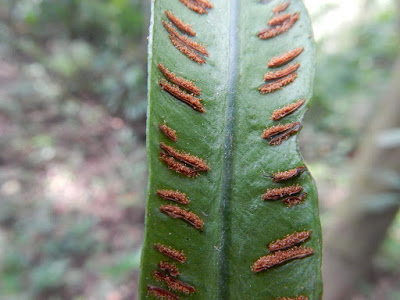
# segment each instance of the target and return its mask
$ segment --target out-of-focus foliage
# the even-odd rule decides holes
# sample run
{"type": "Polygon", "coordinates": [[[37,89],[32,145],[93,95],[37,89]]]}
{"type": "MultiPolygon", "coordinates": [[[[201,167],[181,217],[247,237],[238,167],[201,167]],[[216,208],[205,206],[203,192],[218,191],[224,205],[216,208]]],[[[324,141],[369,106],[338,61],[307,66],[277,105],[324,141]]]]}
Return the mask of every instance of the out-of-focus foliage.
{"type": "Polygon", "coordinates": [[[139,0],[56,0],[5,0],[0,2],[0,239],[0,298],[24,300],[75,299],[135,299],[137,270],[139,262],[141,231],[143,225],[145,173],[144,149],[138,141],[139,131],[127,125],[144,116],[146,105],[146,66],[148,2],[139,0]]]}
{"type": "MultiPolygon", "coordinates": [[[[352,175],[350,162],[357,154],[357,150],[369,125],[372,114],[379,110],[380,100],[386,89],[390,79],[394,63],[399,54],[400,44],[398,29],[398,17],[394,5],[395,1],[386,1],[374,0],[365,2],[364,6],[360,5],[359,17],[353,19],[351,24],[338,26],[338,30],[322,36],[318,41],[317,72],[312,106],[306,117],[307,126],[304,126],[300,140],[302,151],[317,182],[320,191],[328,187],[335,181],[335,189],[325,192],[322,198],[321,208],[323,212],[337,202],[346,197],[352,175]]],[[[319,11],[313,15],[314,29],[336,7],[322,5],[319,11]]],[[[322,216],[323,224],[325,219],[332,217],[327,210],[322,216]]],[[[336,14],[334,20],[341,24],[340,14],[336,14]]]]}
{"type": "MultiPolygon", "coordinates": [[[[368,120],[373,112],[379,107],[379,98],[383,93],[391,74],[392,68],[400,49],[400,43],[398,31],[398,17],[395,9],[391,5],[385,9],[372,9],[380,1],[369,1],[370,12],[351,27],[344,27],[340,31],[322,38],[317,44],[318,48],[317,72],[312,109],[307,115],[307,120],[314,129],[313,142],[304,141],[306,157],[314,160],[318,157],[322,157],[330,164],[334,165],[352,156],[368,126],[368,120]],[[316,131],[325,133],[316,137],[316,131]]],[[[316,18],[324,18],[324,7],[316,18]]],[[[329,12],[328,8],[325,13],[329,12]]]]}
{"type": "Polygon", "coordinates": [[[147,33],[148,5],[147,1],[135,0],[59,0],[55,1],[49,0],[34,1],[30,0],[8,0],[0,4],[0,10],[4,17],[1,26],[4,30],[2,40],[8,44],[12,51],[16,51],[23,58],[39,62],[50,76],[56,76],[57,81],[62,83],[63,92],[72,95],[99,98],[112,112],[132,121],[143,115],[146,107],[145,96],[145,82],[146,74],[145,63],[147,44],[145,37],[147,33]]]}

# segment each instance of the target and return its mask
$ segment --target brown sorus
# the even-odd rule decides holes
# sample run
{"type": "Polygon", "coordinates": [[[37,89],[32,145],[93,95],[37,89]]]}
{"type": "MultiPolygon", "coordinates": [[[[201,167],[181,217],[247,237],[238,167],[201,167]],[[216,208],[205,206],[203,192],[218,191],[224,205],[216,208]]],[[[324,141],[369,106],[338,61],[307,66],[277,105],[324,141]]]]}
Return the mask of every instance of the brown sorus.
{"type": "Polygon", "coordinates": [[[195,95],[200,95],[201,91],[202,90],[191,81],[178,76],[174,73],[169,71],[165,66],[160,63],[158,66],[159,70],[161,71],[168,80],[176,84],[182,88],[185,89],[195,95]]]}
{"type": "Polygon", "coordinates": [[[183,91],[177,86],[173,84],[170,83],[164,79],[161,79],[159,83],[162,89],[166,91],[177,99],[187,104],[193,108],[194,109],[204,114],[205,110],[202,105],[201,100],[201,99],[194,97],[194,96],[183,91]]]}
{"type": "Polygon", "coordinates": [[[265,129],[263,132],[262,138],[264,139],[271,138],[284,132],[292,128],[294,123],[288,123],[286,124],[281,124],[270,127],[265,129]]]}
{"type": "Polygon", "coordinates": [[[205,6],[207,8],[212,9],[214,6],[210,1],[206,0],[193,0],[198,3],[199,3],[199,5],[205,6]]]}
{"type": "Polygon", "coordinates": [[[163,162],[167,164],[169,169],[173,170],[178,173],[182,174],[188,177],[196,177],[200,174],[197,171],[176,160],[172,157],[167,155],[164,151],[160,153],[160,158],[163,162]]]}
{"type": "Polygon", "coordinates": [[[208,13],[208,12],[205,6],[200,4],[200,3],[194,0],[180,0],[181,4],[182,3],[190,9],[200,14],[204,14],[208,13]]]}
{"type": "MultiPolygon", "coordinates": [[[[291,131],[297,127],[302,125],[301,124],[300,122],[293,122],[281,125],[283,124],[276,125],[265,129],[261,137],[264,139],[272,139],[278,137],[280,137],[286,133],[291,131]]],[[[296,133],[298,131],[297,129],[296,133]]]]}
{"type": "Polygon", "coordinates": [[[180,273],[177,267],[173,264],[168,262],[162,261],[159,264],[159,268],[164,271],[167,271],[170,275],[175,277],[180,275],[180,273]]]}
{"type": "Polygon", "coordinates": [[[301,186],[299,185],[293,185],[291,186],[283,187],[281,188],[267,189],[265,194],[263,194],[262,199],[265,200],[278,200],[282,198],[294,195],[299,193],[303,190],[301,186]]]}
{"type": "Polygon", "coordinates": [[[160,207],[160,211],[166,214],[171,217],[176,218],[182,219],[201,231],[203,230],[204,223],[197,215],[190,211],[186,210],[174,205],[164,205],[160,207]]]}
{"type": "Polygon", "coordinates": [[[206,56],[209,56],[208,52],[206,47],[197,43],[188,37],[186,36],[181,35],[175,30],[171,24],[164,21],[162,21],[162,23],[170,35],[174,36],[184,44],[189,47],[206,56]]]}
{"type": "Polygon", "coordinates": [[[178,296],[171,292],[156,286],[147,285],[147,289],[149,294],[151,294],[156,297],[160,299],[173,300],[178,300],[180,299],[178,296]]]}
{"type": "Polygon", "coordinates": [[[196,33],[189,24],[187,24],[180,19],[176,16],[170,11],[166,11],[164,12],[168,19],[180,30],[192,36],[196,36],[196,33]]]}
{"type": "Polygon", "coordinates": [[[278,182],[279,182],[291,179],[301,174],[305,171],[306,168],[304,166],[300,166],[290,170],[279,172],[272,174],[272,177],[273,181],[278,182]]]}
{"type": "Polygon", "coordinates": [[[190,200],[185,196],[187,195],[178,191],[168,190],[163,189],[165,190],[159,190],[157,191],[157,195],[158,195],[164,199],[176,202],[182,204],[186,205],[189,204],[190,200]]]}
{"type": "Polygon", "coordinates": [[[274,111],[271,117],[272,120],[276,121],[281,119],[293,113],[305,103],[305,99],[300,99],[295,102],[285,106],[281,108],[274,111]]]}
{"type": "Polygon", "coordinates": [[[178,262],[183,263],[186,261],[186,257],[183,251],[179,251],[172,248],[173,247],[163,245],[159,243],[158,243],[154,245],[154,248],[163,254],[178,262]]]}
{"type": "Polygon", "coordinates": [[[290,4],[290,2],[285,2],[287,3],[283,3],[278,5],[272,10],[274,12],[272,13],[278,14],[282,12],[288,8],[290,4]]]}
{"type": "Polygon", "coordinates": [[[296,196],[291,196],[281,199],[281,203],[282,202],[288,207],[290,207],[304,202],[305,197],[306,199],[307,193],[301,193],[300,195],[296,196]]]}
{"type": "Polygon", "coordinates": [[[259,89],[262,94],[266,94],[274,92],[288,85],[294,81],[297,77],[298,76],[297,73],[293,73],[270,83],[265,84],[260,87],[259,89]]]}
{"type": "Polygon", "coordinates": [[[283,33],[289,30],[295,24],[299,17],[299,13],[295,12],[291,17],[285,21],[280,25],[275,26],[271,28],[267,28],[262,30],[257,36],[261,39],[268,39],[274,37],[283,33]]]}
{"type": "Polygon", "coordinates": [[[195,288],[194,287],[175,278],[168,275],[168,274],[161,272],[157,271],[153,271],[153,277],[158,281],[163,281],[167,284],[169,289],[187,294],[193,293],[195,292],[195,288]]]}
{"type": "Polygon", "coordinates": [[[278,67],[292,60],[302,53],[304,49],[303,47],[299,47],[281,55],[274,57],[269,61],[268,66],[271,67],[278,67]]]}
{"type": "Polygon", "coordinates": [[[295,122],[294,124],[293,122],[293,127],[292,127],[286,131],[270,139],[269,144],[272,145],[280,145],[283,141],[287,139],[291,136],[295,134],[301,130],[302,126],[303,125],[299,122],[295,122]]]}
{"type": "Polygon", "coordinates": [[[198,54],[192,49],[182,42],[177,38],[174,35],[170,34],[169,37],[172,43],[179,51],[185,55],[190,59],[200,64],[204,64],[206,61],[205,59],[198,54]]]}
{"type": "Polygon", "coordinates": [[[298,296],[294,298],[288,297],[284,297],[278,298],[275,300],[308,300],[308,297],[304,296],[298,296]]]}
{"type": "Polygon", "coordinates": [[[267,270],[273,267],[295,259],[300,259],[314,254],[314,249],[307,247],[303,247],[295,247],[285,250],[280,250],[266,256],[261,257],[256,261],[252,267],[252,271],[255,273],[265,270],[267,270]]]}
{"type": "Polygon", "coordinates": [[[292,15],[289,13],[285,14],[281,14],[277,15],[271,19],[269,20],[268,25],[273,26],[280,25],[290,18],[292,15]]]}
{"type": "Polygon", "coordinates": [[[273,72],[269,72],[263,76],[265,81],[273,80],[277,79],[282,78],[296,71],[300,66],[300,64],[298,63],[296,64],[289,65],[283,69],[273,72]]]}
{"type": "Polygon", "coordinates": [[[160,144],[160,148],[164,151],[170,156],[194,168],[195,170],[200,171],[209,171],[210,169],[206,162],[195,156],[188,154],[184,152],[180,152],[172,147],[166,145],[165,143],[161,142],[160,144]]]}
{"type": "Polygon", "coordinates": [[[296,233],[286,235],[283,239],[270,243],[268,247],[269,251],[273,252],[274,251],[282,250],[293,247],[294,246],[305,241],[306,240],[311,236],[311,231],[303,231],[301,232],[294,232],[296,233]]]}
{"type": "Polygon", "coordinates": [[[299,122],[294,122],[286,124],[273,126],[264,130],[262,136],[261,134],[261,138],[266,139],[270,139],[269,144],[272,145],[279,145],[285,140],[296,133],[302,128],[302,124],[299,122]]]}
{"type": "Polygon", "coordinates": [[[176,130],[174,130],[165,124],[167,123],[165,121],[164,124],[159,124],[159,128],[164,134],[166,136],[170,139],[175,142],[177,142],[177,139],[176,130]]]}

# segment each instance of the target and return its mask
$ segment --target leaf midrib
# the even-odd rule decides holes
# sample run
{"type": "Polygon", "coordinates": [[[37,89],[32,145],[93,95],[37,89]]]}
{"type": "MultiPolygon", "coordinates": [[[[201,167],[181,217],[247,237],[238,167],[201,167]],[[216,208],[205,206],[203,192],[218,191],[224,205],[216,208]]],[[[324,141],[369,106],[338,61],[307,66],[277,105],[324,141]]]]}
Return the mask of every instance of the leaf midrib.
{"type": "Polygon", "coordinates": [[[229,299],[229,290],[228,286],[229,278],[229,269],[228,252],[230,240],[230,200],[232,192],[233,166],[233,145],[235,124],[237,87],[239,76],[238,58],[239,54],[239,10],[239,0],[230,0],[230,6],[229,29],[229,50],[228,55],[229,63],[227,73],[228,90],[227,101],[227,109],[226,109],[223,151],[223,160],[222,183],[220,209],[221,219],[221,229],[220,244],[221,242],[219,261],[218,299],[229,299]]]}

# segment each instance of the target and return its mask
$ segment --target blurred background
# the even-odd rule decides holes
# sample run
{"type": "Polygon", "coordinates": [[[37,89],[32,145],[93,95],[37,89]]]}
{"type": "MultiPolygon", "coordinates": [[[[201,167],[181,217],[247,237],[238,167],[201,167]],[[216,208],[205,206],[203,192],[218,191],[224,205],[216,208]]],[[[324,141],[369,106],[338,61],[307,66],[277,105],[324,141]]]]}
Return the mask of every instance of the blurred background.
{"type": "MultiPolygon", "coordinates": [[[[146,183],[147,179],[145,145],[146,77],[146,58],[150,0],[0,0],[0,299],[15,300],[35,299],[114,300],[136,299],[136,291],[144,217],[146,183]]],[[[341,270],[324,270],[326,282],[326,299],[365,299],[400,300],[400,217],[397,213],[400,201],[400,63],[400,16],[396,0],[303,0],[311,13],[318,49],[316,81],[312,107],[307,115],[300,140],[302,152],[317,183],[320,195],[320,207],[326,248],[339,248],[341,256],[333,257],[326,253],[327,265],[341,266],[336,260],[345,261],[351,278],[346,278],[348,285],[336,281],[341,270]],[[366,173],[376,176],[365,179],[366,173]],[[383,161],[386,168],[379,169],[383,161]]]]}

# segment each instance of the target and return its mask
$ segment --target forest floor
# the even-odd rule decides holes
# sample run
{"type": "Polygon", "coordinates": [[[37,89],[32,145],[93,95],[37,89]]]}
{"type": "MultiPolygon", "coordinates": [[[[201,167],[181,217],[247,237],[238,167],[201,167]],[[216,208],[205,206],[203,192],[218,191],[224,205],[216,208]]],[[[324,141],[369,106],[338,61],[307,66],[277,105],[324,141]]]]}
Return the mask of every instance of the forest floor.
{"type": "Polygon", "coordinates": [[[3,299],[105,299],[109,300],[136,299],[137,282],[144,218],[144,199],[146,183],[146,161],[144,144],[135,135],[133,130],[120,119],[112,116],[101,106],[88,96],[80,99],[66,99],[59,96],[57,84],[38,63],[23,64],[10,60],[0,60],[0,197],[1,201],[0,218],[0,288],[3,299]]]}

